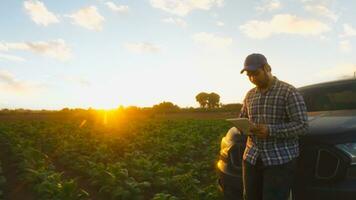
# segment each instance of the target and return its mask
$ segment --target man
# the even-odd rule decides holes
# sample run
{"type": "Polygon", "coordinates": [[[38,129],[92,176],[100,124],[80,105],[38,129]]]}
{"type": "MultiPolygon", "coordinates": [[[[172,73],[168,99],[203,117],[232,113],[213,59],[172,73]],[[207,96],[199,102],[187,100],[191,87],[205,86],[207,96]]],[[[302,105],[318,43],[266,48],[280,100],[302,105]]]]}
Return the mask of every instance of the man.
{"type": "Polygon", "coordinates": [[[241,73],[246,72],[249,79],[256,87],[250,90],[245,97],[241,111],[240,117],[248,118],[250,122],[250,130],[254,135],[248,137],[245,150],[243,157],[243,190],[245,200],[287,200],[293,181],[296,165],[296,159],[299,155],[299,151],[298,136],[306,133],[308,128],[306,108],[303,98],[296,88],[278,79],[272,75],[271,68],[265,56],[261,54],[252,54],[246,57],[241,73]]]}

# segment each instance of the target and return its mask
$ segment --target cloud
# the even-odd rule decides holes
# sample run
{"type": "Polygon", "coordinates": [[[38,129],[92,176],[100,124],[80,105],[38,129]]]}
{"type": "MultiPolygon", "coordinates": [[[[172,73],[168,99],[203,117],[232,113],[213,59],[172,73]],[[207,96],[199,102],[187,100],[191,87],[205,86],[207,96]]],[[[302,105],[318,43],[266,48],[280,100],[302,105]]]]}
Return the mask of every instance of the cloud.
{"type": "Polygon", "coordinates": [[[184,16],[194,10],[209,10],[214,6],[222,7],[224,0],[150,0],[151,5],[152,7],[160,9],[169,13],[181,16],[184,16]]]}
{"type": "Polygon", "coordinates": [[[267,38],[275,34],[293,34],[307,36],[314,36],[319,35],[325,32],[330,31],[330,27],[327,25],[319,21],[311,19],[303,19],[293,15],[287,14],[280,14],[275,16],[269,21],[263,21],[253,20],[249,21],[243,25],[240,26],[240,30],[245,33],[248,37],[256,39],[262,39],[267,38]]]}
{"type": "Polygon", "coordinates": [[[4,71],[0,71],[0,89],[11,93],[20,94],[27,93],[31,93],[38,89],[39,89],[38,86],[16,79],[10,72],[4,71]]]}
{"type": "Polygon", "coordinates": [[[221,21],[217,21],[216,24],[218,26],[222,27],[226,24],[225,23],[221,21]]]}
{"type": "Polygon", "coordinates": [[[46,42],[40,41],[41,42],[36,42],[14,43],[0,43],[0,50],[6,51],[15,50],[19,50],[30,51],[34,53],[46,56],[57,59],[62,61],[66,61],[70,59],[71,57],[71,50],[65,42],[65,41],[61,39],[56,39],[58,40],[54,40],[46,42]]]}
{"type": "Polygon", "coordinates": [[[87,87],[91,86],[91,82],[81,77],[67,76],[69,77],[65,77],[64,79],[71,82],[78,84],[83,87],[87,87]]]}
{"type": "Polygon", "coordinates": [[[42,2],[38,1],[25,1],[24,4],[24,6],[26,10],[31,17],[31,18],[36,24],[46,26],[53,23],[58,23],[59,21],[57,17],[52,13],[50,12],[42,2]]]}
{"type": "Polygon", "coordinates": [[[116,5],[115,3],[111,2],[107,2],[105,3],[108,7],[108,8],[112,10],[113,11],[121,13],[127,13],[129,10],[129,6],[125,5],[116,5]]]}
{"type": "Polygon", "coordinates": [[[320,35],[319,38],[321,41],[329,41],[332,40],[328,37],[324,35],[320,35]]]}
{"type": "Polygon", "coordinates": [[[228,37],[223,37],[215,35],[215,34],[203,32],[199,32],[201,33],[194,34],[192,37],[195,42],[211,47],[218,48],[225,48],[231,45],[233,41],[232,38],[228,37]]]}
{"type": "Polygon", "coordinates": [[[339,43],[339,47],[341,51],[347,53],[352,51],[352,47],[350,41],[346,40],[341,41],[339,43]]]}
{"type": "Polygon", "coordinates": [[[338,16],[327,7],[323,5],[306,5],[305,8],[308,11],[312,13],[314,13],[320,16],[326,17],[334,21],[335,23],[338,19],[338,16]]]}
{"type": "Polygon", "coordinates": [[[0,43],[0,51],[7,51],[8,49],[6,45],[1,42],[0,43]]]}
{"type": "Polygon", "coordinates": [[[6,54],[4,54],[0,53],[0,60],[6,60],[18,62],[24,62],[25,60],[26,59],[17,56],[6,54]]]}
{"type": "Polygon", "coordinates": [[[282,3],[281,5],[280,1],[276,0],[264,0],[260,6],[256,7],[256,10],[264,12],[265,11],[271,11],[275,10],[283,8],[282,7],[282,3]]]}
{"type": "Polygon", "coordinates": [[[103,16],[102,17],[95,6],[88,6],[90,7],[83,8],[79,10],[75,13],[71,15],[68,16],[73,19],[73,24],[75,24],[83,27],[90,30],[101,31],[102,29],[102,24],[104,21],[105,20],[103,16]]]}
{"type": "Polygon", "coordinates": [[[331,5],[337,0],[300,0],[298,1],[305,5],[311,4],[326,5],[324,6],[331,5]]]}
{"type": "Polygon", "coordinates": [[[319,73],[318,74],[317,72],[318,76],[325,78],[350,78],[354,77],[354,73],[356,72],[356,64],[352,64],[348,63],[349,64],[340,64],[334,67],[329,68],[324,70],[319,73]]]}
{"type": "Polygon", "coordinates": [[[187,23],[183,20],[179,18],[174,18],[170,17],[170,18],[163,19],[162,21],[166,23],[174,24],[184,28],[187,26],[187,23]]]}
{"type": "Polygon", "coordinates": [[[349,24],[343,24],[343,29],[344,31],[341,35],[340,33],[340,37],[349,37],[356,36],[356,29],[355,29],[349,24]]]}
{"type": "Polygon", "coordinates": [[[124,46],[125,48],[131,52],[138,53],[156,53],[160,51],[160,48],[157,46],[153,44],[146,42],[141,42],[137,43],[126,43],[124,46]]]}

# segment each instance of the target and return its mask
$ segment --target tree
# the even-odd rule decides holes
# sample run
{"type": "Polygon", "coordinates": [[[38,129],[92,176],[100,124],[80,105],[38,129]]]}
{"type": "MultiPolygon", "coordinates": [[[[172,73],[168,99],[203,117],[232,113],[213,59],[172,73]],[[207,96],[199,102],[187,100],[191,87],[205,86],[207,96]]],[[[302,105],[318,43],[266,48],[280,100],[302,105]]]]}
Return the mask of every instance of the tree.
{"type": "Polygon", "coordinates": [[[217,94],[213,92],[209,94],[208,97],[208,107],[211,108],[219,107],[220,100],[220,96],[217,94]]]}
{"type": "Polygon", "coordinates": [[[161,103],[153,106],[153,110],[157,112],[167,113],[171,112],[175,112],[179,111],[180,108],[176,105],[172,104],[174,103],[168,102],[163,102],[161,103]]]}
{"type": "Polygon", "coordinates": [[[197,102],[199,102],[200,106],[200,107],[205,108],[208,104],[208,100],[209,94],[204,92],[200,92],[197,96],[196,94],[196,98],[195,96],[197,102]]]}
{"type": "Polygon", "coordinates": [[[220,96],[216,93],[213,92],[209,94],[204,92],[202,92],[197,95],[196,96],[196,101],[199,102],[199,103],[202,108],[209,107],[207,108],[212,108],[219,107],[220,100],[220,96]]]}

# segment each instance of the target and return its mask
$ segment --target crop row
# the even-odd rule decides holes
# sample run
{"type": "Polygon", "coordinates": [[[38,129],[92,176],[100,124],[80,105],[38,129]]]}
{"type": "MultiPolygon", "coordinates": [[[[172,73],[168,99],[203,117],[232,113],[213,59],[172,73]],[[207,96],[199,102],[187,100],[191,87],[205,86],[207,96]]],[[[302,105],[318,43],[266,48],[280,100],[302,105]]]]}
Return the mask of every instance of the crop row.
{"type": "Polygon", "coordinates": [[[220,138],[228,128],[228,124],[218,120],[148,120],[146,121],[136,121],[121,125],[106,127],[88,123],[83,127],[81,121],[31,121],[0,124],[10,148],[14,155],[20,160],[19,164],[24,173],[25,179],[33,184],[35,192],[43,199],[83,199],[90,198],[89,194],[78,186],[76,179],[64,179],[57,165],[63,165],[65,169],[76,172],[77,176],[84,177],[90,185],[98,189],[98,195],[106,199],[152,199],[156,200],[171,199],[217,199],[221,198],[216,186],[216,177],[214,169],[220,138]]]}

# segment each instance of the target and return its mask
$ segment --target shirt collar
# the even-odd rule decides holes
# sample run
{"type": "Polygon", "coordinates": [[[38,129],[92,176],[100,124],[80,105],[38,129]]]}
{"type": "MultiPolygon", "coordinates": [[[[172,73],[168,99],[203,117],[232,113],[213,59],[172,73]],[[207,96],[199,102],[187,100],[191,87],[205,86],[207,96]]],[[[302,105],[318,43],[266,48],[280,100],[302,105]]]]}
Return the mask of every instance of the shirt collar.
{"type": "Polygon", "coordinates": [[[278,80],[278,78],[274,76],[273,77],[272,83],[271,86],[264,92],[266,93],[262,93],[256,86],[255,93],[257,93],[265,94],[270,93],[268,92],[272,90],[276,87],[278,80]]]}

